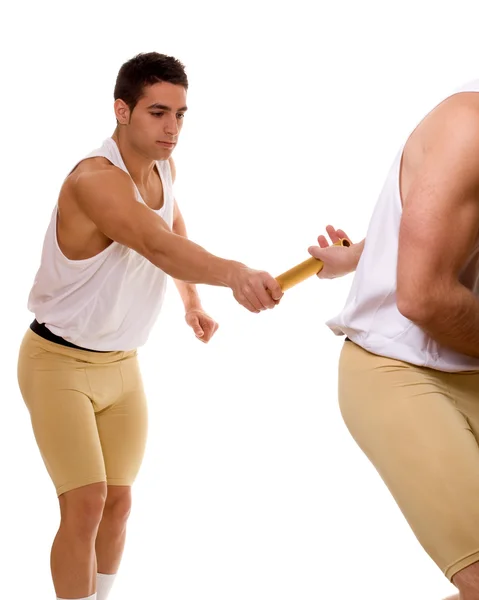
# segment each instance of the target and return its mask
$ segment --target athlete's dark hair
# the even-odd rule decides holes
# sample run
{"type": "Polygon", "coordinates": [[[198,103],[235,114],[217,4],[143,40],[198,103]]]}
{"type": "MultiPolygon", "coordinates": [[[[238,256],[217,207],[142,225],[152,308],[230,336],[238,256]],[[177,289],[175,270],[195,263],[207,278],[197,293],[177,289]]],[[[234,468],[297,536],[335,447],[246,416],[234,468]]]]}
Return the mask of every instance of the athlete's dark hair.
{"type": "Polygon", "coordinates": [[[118,73],[114,90],[114,100],[121,99],[129,106],[131,112],[144,93],[144,88],[159,82],[167,82],[184,86],[188,90],[188,81],[184,65],[176,58],[155,52],[149,53],[140,53],[129,60],[122,65],[118,73]]]}

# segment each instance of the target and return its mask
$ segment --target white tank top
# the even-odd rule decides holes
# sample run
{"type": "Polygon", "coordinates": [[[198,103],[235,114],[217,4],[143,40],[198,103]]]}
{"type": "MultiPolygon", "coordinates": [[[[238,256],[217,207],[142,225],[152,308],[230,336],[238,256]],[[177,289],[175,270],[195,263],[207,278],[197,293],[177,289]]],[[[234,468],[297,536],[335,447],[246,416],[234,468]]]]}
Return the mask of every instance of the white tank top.
{"type": "MultiPolygon", "coordinates": [[[[50,331],[74,344],[88,349],[106,351],[128,351],[145,344],[162,307],[168,276],[136,251],[114,241],[103,251],[91,258],[80,260],[69,260],[61,251],[56,238],[57,203],[54,207],[44,240],[40,264],[28,300],[28,309],[35,314],[37,321],[44,324],[50,331]]],[[[172,178],[169,161],[156,161],[163,186],[164,202],[162,208],[156,212],[172,228],[174,202],[172,178]]],[[[88,154],[85,158],[101,156],[106,158],[114,165],[128,173],[115,140],[110,137],[105,140],[101,147],[88,154]]],[[[135,185],[137,201],[144,203],[138,190],[135,185]]]]}
{"type": "MultiPolygon", "coordinates": [[[[399,230],[402,211],[399,188],[399,169],[404,143],[394,160],[376,204],[367,231],[364,249],[357,267],[349,294],[341,312],[325,323],[337,336],[346,335],[354,342],[372,353],[447,372],[479,370],[479,359],[452,350],[439,344],[415,324],[402,315],[398,310],[396,300],[396,276],[399,230]]],[[[461,282],[479,297],[479,239],[461,273],[461,282]]],[[[479,91],[479,80],[475,80],[453,91],[479,91]]]]}

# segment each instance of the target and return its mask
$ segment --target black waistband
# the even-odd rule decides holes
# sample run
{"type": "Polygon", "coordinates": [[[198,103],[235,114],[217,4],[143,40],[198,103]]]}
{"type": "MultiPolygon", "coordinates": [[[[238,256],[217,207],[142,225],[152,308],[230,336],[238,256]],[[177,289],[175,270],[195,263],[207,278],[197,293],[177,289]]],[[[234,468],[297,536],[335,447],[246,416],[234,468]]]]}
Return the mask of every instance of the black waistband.
{"type": "Polygon", "coordinates": [[[77,349],[84,350],[91,352],[107,352],[105,351],[93,350],[86,348],[78,346],[51,332],[44,324],[40,324],[35,318],[34,320],[30,325],[30,329],[37,334],[43,338],[49,341],[65,346],[77,349]]]}

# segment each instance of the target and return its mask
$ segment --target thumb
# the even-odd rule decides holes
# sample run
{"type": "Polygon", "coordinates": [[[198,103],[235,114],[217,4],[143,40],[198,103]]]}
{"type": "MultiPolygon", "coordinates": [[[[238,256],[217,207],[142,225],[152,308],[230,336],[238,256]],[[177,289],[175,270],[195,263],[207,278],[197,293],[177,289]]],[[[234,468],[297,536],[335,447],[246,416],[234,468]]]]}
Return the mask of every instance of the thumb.
{"type": "Polygon", "coordinates": [[[278,301],[282,298],[283,294],[282,288],[276,279],[270,275],[269,275],[265,283],[266,290],[269,290],[271,296],[272,296],[273,300],[278,301]]]}
{"type": "Polygon", "coordinates": [[[193,327],[194,332],[197,337],[202,337],[204,334],[203,328],[202,328],[199,320],[197,316],[195,316],[191,323],[192,329],[193,327]]]}
{"type": "Polygon", "coordinates": [[[308,248],[308,252],[315,258],[321,260],[323,260],[325,256],[325,251],[328,249],[324,249],[318,246],[312,246],[308,248]]]}

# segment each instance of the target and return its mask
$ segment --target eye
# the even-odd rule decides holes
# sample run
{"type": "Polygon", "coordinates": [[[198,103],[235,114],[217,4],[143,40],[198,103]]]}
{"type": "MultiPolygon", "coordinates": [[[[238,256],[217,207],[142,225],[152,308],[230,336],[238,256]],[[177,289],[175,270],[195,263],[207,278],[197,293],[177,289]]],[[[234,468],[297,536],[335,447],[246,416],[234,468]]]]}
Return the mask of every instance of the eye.
{"type": "Polygon", "coordinates": [[[184,119],[185,115],[184,113],[177,113],[177,118],[180,119],[184,119]]]}
{"type": "Polygon", "coordinates": [[[153,113],[149,113],[156,117],[160,117],[164,115],[164,112],[151,112],[153,113]]]}

